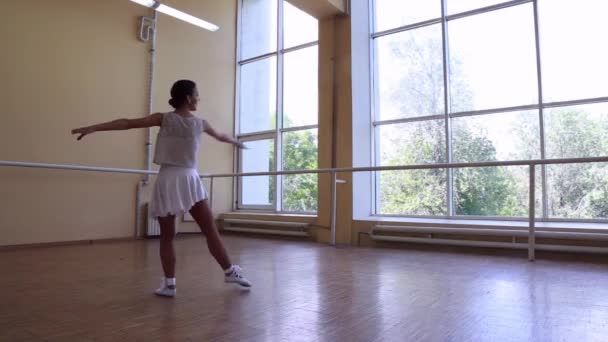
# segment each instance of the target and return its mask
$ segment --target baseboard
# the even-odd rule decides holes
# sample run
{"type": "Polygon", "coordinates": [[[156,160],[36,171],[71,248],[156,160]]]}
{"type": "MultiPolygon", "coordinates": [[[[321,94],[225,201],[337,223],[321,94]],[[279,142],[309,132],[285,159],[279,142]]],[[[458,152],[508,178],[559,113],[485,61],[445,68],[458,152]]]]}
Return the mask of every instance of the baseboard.
{"type": "Polygon", "coordinates": [[[28,244],[6,245],[0,246],[0,251],[16,250],[23,249],[39,248],[54,247],[64,246],[85,245],[104,243],[121,242],[138,240],[132,237],[125,237],[123,238],[112,238],[100,239],[78,240],[67,241],[51,242],[38,243],[28,244]]]}

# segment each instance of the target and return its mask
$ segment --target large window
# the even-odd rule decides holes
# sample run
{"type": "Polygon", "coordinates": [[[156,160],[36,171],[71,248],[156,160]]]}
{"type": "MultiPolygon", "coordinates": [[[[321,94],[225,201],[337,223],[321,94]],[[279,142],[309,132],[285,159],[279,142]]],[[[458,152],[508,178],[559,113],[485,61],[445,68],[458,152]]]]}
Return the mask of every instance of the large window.
{"type": "MultiPolygon", "coordinates": [[[[527,0],[517,1],[495,0],[370,0],[372,4],[371,29],[373,87],[372,130],[375,165],[394,165],[431,163],[500,161],[608,156],[608,45],[604,36],[608,26],[602,16],[608,11],[608,2],[603,0],[527,0]]],[[[416,171],[378,172],[375,178],[375,214],[382,215],[461,217],[526,217],[528,204],[528,167],[495,167],[416,171]]],[[[577,164],[539,167],[537,174],[537,216],[544,219],[608,219],[608,164],[577,164]]]]}
{"type": "MultiPolygon", "coordinates": [[[[238,167],[240,172],[262,172],[286,170],[316,169],[318,164],[318,21],[284,0],[240,0],[240,5],[237,120],[237,137],[249,147],[239,152],[238,167]]],[[[243,177],[237,181],[238,195],[238,208],[293,212],[317,212],[317,175],[291,175],[286,176],[267,176],[243,177]]]]}

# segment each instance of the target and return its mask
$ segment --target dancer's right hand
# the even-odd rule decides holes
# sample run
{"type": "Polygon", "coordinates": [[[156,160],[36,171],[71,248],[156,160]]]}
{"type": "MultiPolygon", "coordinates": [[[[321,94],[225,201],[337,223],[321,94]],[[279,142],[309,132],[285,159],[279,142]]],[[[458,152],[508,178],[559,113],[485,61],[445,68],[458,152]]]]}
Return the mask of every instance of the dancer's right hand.
{"type": "Polygon", "coordinates": [[[93,128],[89,127],[83,127],[75,129],[74,129],[70,132],[73,134],[80,134],[77,138],[77,140],[80,140],[87,135],[88,135],[95,132],[95,131],[93,128]]]}

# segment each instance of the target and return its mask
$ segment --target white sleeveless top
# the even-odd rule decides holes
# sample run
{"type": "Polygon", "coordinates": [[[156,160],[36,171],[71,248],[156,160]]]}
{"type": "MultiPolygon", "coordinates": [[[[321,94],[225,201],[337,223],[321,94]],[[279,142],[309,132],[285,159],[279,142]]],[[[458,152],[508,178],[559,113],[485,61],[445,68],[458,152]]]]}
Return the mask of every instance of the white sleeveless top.
{"type": "Polygon", "coordinates": [[[200,144],[201,136],[207,126],[207,122],[203,119],[196,117],[183,117],[173,112],[163,114],[161,127],[158,133],[155,150],[154,163],[161,165],[167,165],[191,168],[197,168],[198,152],[200,144]]]}

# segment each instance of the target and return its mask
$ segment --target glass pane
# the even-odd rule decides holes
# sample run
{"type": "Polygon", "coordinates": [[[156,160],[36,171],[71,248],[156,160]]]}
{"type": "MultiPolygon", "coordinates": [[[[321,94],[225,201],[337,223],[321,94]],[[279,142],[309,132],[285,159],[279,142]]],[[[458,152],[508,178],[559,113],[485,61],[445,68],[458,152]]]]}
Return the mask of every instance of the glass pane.
{"type": "MultiPolygon", "coordinates": [[[[454,200],[455,214],[465,216],[469,215],[476,216],[509,217],[527,217],[529,201],[529,166],[512,166],[510,167],[492,167],[455,169],[453,173],[454,181],[454,200]]],[[[536,217],[542,216],[541,185],[541,178],[540,169],[537,167],[536,178],[536,217]]]]}
{"type": "Polygon", "coordinates": [[[276,57],[272,57],[263,60],[245,64],[240,67],[239,115],[240,133],[247,133],[270,130],[275,128],[276,124],[276,57]]]}
{"type": "MultiPolygon", "coordinates": [[[[318,169],[318,133],[316,129],[283,133],[283,170],[291,170],[318,169]]],[[[318,189],[317,174],[303,174],[301,175],[286,175],[282,177],[283,181],[282,208],[286,211],[294,211],[313,212],[317,211],[318,189]]]]}
{"type": "Polygon", "coordinates": [[[382,31],[394,28],[441,17],[441,2],[437,0],[375,0],[375,32],[382,31]]]}
{"type": "Polygon", "coordinates": [[[536,111],[512,112],[454,118],[452,120],[452,136],[453,156],[454,162],[473,162],[540,159],[540,140],[539,117],[536,111]]]}
{"type": "Polygon", "coordinates": [[[481,8],[490,6],[501,3],[508,2],[504,0],[447,0],[447,9],[448,15],[464,12],[481,8]]]}
{"type": "Polygon", "coordinates": [[[591,219],[608,219],[608,163],[595,163],[593,164],[548,165],[547,172],[548,214],[550,218],[591,219]]]}
{"type": "Polygon", "coordinates": [[[602,0],[539,0],[539,16],[542,65],[544,102],[562,101],[578,99],[608,96],[608,88],[605,83],[608,78],[608,44],[606,44],[606,32],[608,32],[608,22],[605,17],[608,12],[608,1],[602,0]]]}
{"type": "Polygon", "coordinates": [[[608,156],[608,103],[603,103],[599,104],[595,104],[567,107],[545,109],[544,113],[545,119],[545,133],[547,158],[562,158],[593,157],[608,156]]]}
{"type": "Polygon", "coordinates": [[[299,45],[316,41],[318,40],[318,20],[305,12],[297,8],[286,1],[284,1],[284,48],[288,48],[299,45]]]}
{"type": "Polygon", "coordinates": [[[316,169],[318,164],[318,136],[317,129],[312,129],[308,130],[305,130],[283,133],[283,169],[287,171],[297,170],[316,169]]]}
{"type": "MultiPolygon", "coordinates": [[[[269,139],[267,140],[250,141],[245,142],[247,149],[240,150],[241,162],[241,172],[268,172],[274,170],[274,140],[269,139]]],[[[246,206],[268,206],[272,204],[274,200],[274,183],[275,177],[269,176],[251,176],[249,177],[242,177],[241,184],[241,205],[246,206]]]]}
{"type": "Polygon", "coordinates": [[[441,33],[441,25],[433,25],[423,28],[381,37],[375,40],[375,78],[376,120],[384,120],[431,115],[444,113],[444,92],[441,33]]]}
{"type": "Polygon", "coordinates": [[[241,60],[247,59],[268,53],[273,52],[277,50],[277,14],[278,10],[277,5],[277,0],[243,0],[241,10],[240,47],[241,60]]]}
{"type": "MultiPolygon", "coordinates": [[[[549,216],[553,218],[566,218],[603,219],[608,218],[608,164],[596,163],[594,164],[555,165],[547,166],[547,176],[549,216]]],[[[547,158],[567,158],[608,156],[608,103],[602,103],[561,108],[545,109],[546,144],[547,158]]]]}
{"type": "Polygon", "coordinates": [[[450,71],[450,92],[451,112],[456,112],[496,108],[533,104],[538,102],[538,94],[536,64],[535,41],[532,3],[513,7],[455,20],[449,23],[450,71]]]}
{"type": "MultiPolygon", "coordinates": [[[[447,172],[443,169],[435,169],[433,170],[418,170],[378,172],[379,198],[379,206],[378,210],[379,214],[410,215],[447,215],[447,198],[446,194],[447,180],[447,172]]],[[[434,163],[441,163],[446,161],[445,140],[445,126],[443,120],[430,120],[421,122],[378,126],[377,131],[377,164],[383,166],[434,163]]]]}
{"type": "Polygon", "coordinates": [[[383,215],[418,216],[443,216],[447,215],[447,196],[446,192],[447,182],[447,171],[444,169],[434,169],[432,170],[416,170],[388,171],[378,172],[380,191],[378,214],[383,215]]]}
{"type": "Polygon", "coordinates": [[[378,153],[380,165],[384,166],[393,165],[408,165],[428,163],[442,163],[446,162],[446,158],[445,127],[444,120],[431,120],[411,123],[384,125],[379,126],[377,130],[377,135],[379,144],[378,149],[378,153]]]}
{"type": "MultiPolygon", "coordinates": [[[[473,162],[540,159],[540,139],[539,118],[537,110],[526,112],[509,112],[456,118],[452,119],[452,136],[453,156],[454,162],[473,162]]],[[[523,217],[528,216],[529,167],[512,167],[466,168],[454,170],[454,203],[456,215],[523,217]]],[[[537,212],[538,216],[542,216],[541,205],[541,180],[539,171],[536,184],[537,212]]]]}
{"type": "Polygon", "coordinates": [[[314,125],[318,123],[318,46],[308,48],[294,51],[284,55],[284,75],[283,112],[284,110],[283,123],[283,127],[293,127],[307,125],[314,125]]]}

